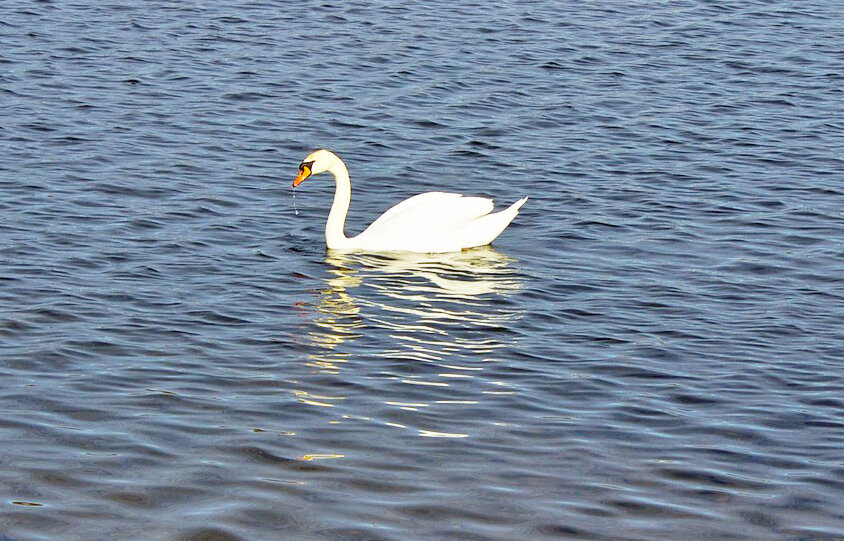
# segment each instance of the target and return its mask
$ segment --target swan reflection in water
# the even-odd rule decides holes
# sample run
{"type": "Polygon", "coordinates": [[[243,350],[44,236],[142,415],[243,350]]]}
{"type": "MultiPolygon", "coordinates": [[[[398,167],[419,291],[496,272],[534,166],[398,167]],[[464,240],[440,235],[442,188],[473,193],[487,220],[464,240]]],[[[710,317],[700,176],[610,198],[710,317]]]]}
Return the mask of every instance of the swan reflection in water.
{"type": "MultiPolygon", "coordinates": [[[[512,259],[487,246],[457,253],[443,254],[363,254],[330,252],[326,259],[331,277],[326,280],[328,287],[322,291],[314,323],[319,329],[311,333],[313,344],[332,351],[343,343],[361,337],[361,327],[379,327],[386,330],[406,348],[379,352],[383,356],[440,360],[447,356],[445,349],[470,349],[476,353],[489,352],[505,345],[495,334],[479,335],[485,329],[499,328],[519,316],[518,311],[501,305],[490,305],[496,297],[508,296],[522,289],[522,280],[511,267],[512,259]]],[[[318,361],[317,366],[326,367],[325,361],[318,361]]]]}
{"type": "MultiPolygon", "coordinates": [[[[523,280],[513,267],[515,260],[487,246],[461,252],[445,254],[370,254],[329,252],[326,261],[329,275],[315,307],[314,326],[309,334],[310,352],[306,361],[312,373],[340,375],[342,379],[377,381],[379,402],[408,410],[444,403],[476,403],[479,394],[510,394],[504,385],[483,374],[486,366],[500,358],[495,352],[514,343],[518,334],[510,330],[523,311],[509,298],[522,289],[523,280]]],[[[312,393],[302,392],[298,400],[316,405],[333,406],[346,398],[315,389],[312,393]]],[[[424,435],[438,435],[436,431],[419,430],[424,435]]]]}

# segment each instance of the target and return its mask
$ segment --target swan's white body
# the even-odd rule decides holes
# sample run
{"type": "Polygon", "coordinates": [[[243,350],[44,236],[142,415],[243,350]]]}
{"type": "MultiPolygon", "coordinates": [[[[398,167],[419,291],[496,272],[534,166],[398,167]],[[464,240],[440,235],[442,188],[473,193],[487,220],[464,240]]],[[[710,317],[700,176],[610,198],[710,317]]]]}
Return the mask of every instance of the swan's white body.
{"type": "Polygon", "coordinates": [[[319,150],[306,157],[300,168],[300,173],[294,182],[294,187],[313,174],[328,172],[333,174],[336,184],[334,200],[326,224],[325,234],[327,247],[336,250],[380,252],[395,251],[426,253],[445,253],[490,244],[512,221],[528,197],[520,199],[504,210],[492,214],[494,205],[491,199],[479,197],[467,197],[457,193],[429,192],[414,196],[392,207],[377,219],[359,235],[347,238],[344,233],[344,226],[351,199],[351,186],[347,168],[340,158],[326,150],[319,150]]]}

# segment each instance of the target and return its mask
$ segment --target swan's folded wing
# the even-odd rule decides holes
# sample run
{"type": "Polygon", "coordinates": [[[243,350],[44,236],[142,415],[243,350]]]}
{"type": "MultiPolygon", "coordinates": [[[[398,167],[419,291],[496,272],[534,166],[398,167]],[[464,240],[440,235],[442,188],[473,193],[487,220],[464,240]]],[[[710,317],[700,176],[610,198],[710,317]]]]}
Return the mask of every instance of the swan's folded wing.
{"type": "Polygon", "coordinates": [[[494,207],[492,199],[477,197],[466,197],[461,194],[440,192],[429,192],[414,196],[392,207],[370,225],[360,236],[379,240],[389,244],[395,243],[408,245],[414,241],[421,241],[425,239],[445,239],[472,220],[490,213],[494,207]]]}

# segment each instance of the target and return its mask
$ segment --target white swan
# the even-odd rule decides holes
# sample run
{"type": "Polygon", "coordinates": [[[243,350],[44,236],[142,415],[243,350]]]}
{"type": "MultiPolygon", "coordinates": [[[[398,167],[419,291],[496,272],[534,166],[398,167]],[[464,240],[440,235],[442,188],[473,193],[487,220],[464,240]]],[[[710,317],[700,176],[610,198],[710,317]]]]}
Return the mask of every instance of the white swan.
{"type": "Polygon", "coordinates": [[[454,252],[469,248],[490,244],[505,229],[518,213],[519,208],[527,201],[525,196],[501,212],[491,213],[494,207],[492,199],[478,197],[465,197],[457,193],[429,192],[414,196],[390,208],[361,233],[353,237],[345,237],[344,226],[351,198],[351,186],[347,168],[339,157],[327,150],[321,149],[307,156],[299,167],[299,174],[293,182],[294,189],[310,176],[328,171],[334,175],[336,184],[334,200],[326,224],[325,234],[327,247],[335,250],[380,252],[385,251],[396,251],[426,253],[454,252]]]}

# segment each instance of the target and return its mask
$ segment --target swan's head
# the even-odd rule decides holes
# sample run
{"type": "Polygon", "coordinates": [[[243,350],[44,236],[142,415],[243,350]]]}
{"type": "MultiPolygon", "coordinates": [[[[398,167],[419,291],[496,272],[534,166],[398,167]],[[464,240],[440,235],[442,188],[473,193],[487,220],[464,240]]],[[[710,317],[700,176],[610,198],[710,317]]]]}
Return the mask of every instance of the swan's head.
{"type": "Polygon", "coordinates": [[[310,176],[322,173],[330,170],[335,163],[340,160],[336,155],[329,151],[324,149],[320,149],[307,156],[299,166],[299,173],[293,182],[293,187],[296,187],[310,176]]]}

